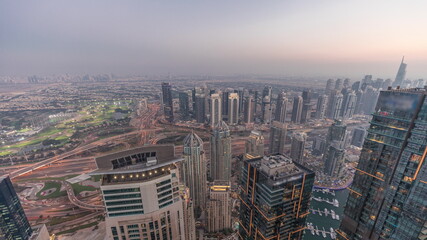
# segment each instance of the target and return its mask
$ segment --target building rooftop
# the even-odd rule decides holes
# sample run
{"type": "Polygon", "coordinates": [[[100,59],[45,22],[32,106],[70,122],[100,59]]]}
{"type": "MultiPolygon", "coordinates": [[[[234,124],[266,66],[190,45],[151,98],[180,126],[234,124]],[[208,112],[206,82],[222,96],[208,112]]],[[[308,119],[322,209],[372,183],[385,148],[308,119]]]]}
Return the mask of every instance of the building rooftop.
{"type": "Polygon", "coordinates": [[[270,181],[274,184],[280,184],[284,180],[293,179],[294,176],[298,178],[304,174],[310,174],[314,172],[306,168],[299,164],[292,161],[289,157],[279,154],[275,155],[265,156],[261,158],[247,160],[249,164],[256,168],[264,174],[268,179],[270,181]]]}
{"type": "Polygon", "coordinates": [[[156,145],[152,146],[145,146],[127,150],[95,158],[98,169],[89,174],[91,175],[118,174],[133,173],[147,171],[169,165],[182,160],[181,158],[175,158],[174,145],[156,145]]]}

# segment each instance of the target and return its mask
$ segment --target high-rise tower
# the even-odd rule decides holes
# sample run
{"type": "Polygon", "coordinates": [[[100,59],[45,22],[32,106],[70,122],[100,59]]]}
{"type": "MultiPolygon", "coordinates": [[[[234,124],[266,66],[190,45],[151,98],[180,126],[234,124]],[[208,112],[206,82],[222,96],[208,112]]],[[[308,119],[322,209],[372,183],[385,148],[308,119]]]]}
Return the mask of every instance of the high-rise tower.
{"type": "Polygon", "coordinates": [[[171,84],[169,83],[163,82],[162,85],[162,91],[163,107],[165,118],[168,122],[172,122],[174,121],[173,110],[173,101],[172,97],[171,84]]]}
{"type": "Polygon", "coordinates": [[[229,181],[231,174],[231,139],[230,132],[229,128],[223,120],[212,130],[211,141],[211,148],[210,155],[211,153],[210,164],[210,176],[209,174],[211,180],[222,180],[229,181]]]}
{"type": "Polygon", "coordinates": [[[215,181],[211,187],[210,185],[209,191],[209,199],[207,205],[208,205],[207,212],[208,213],[207,226],[209,232],[219,232],[219,231],[231,228],[231,212],[230,193],[231,187],[229,181],[215,181]]]}
{"type": "Polygon", "coordinates": [[[277,239],[281,240],[296,239],[302,239],[306,218],[309,213],[309,206],[315,173],[310,170],[282,155],[272,155],[246,160],[243,163],[240,186],[241,191],[239,197],[241,200],[239,222],[239,235],[240,239],[277,239]]]}
{"type": "Polygon", "coordinates": [[[427,162],[426,158],[427,152],[427,89],[414,89],[394,90],[381,91],[365,140],[356,171],[344,212],[344,217],[339,230],[339,239],[426,239],[427,209],[427,162]]]}
{"type": "Polygon", "coordinates": [[[146,238],[150,240],[160,239],[183,239],[185,231],[183,204],[179,189],[179,172],[177,163],[183,160],[175,157],[173,145],[152,145],[123,151],[96,158],[97,170],[90,175],[102,175],[101,191],[106,211],[106,227],[108,239],[115,239],[126,240],[146,238]]]}
{"type": "Polygon", "coordinates": [[[190,112],[189,105],[189,96],[187,92],[179,92],[179,103],[180,113],[181,119],[186,120],[190,119],[189,118],[190,112]]]}
{"type": "Polygon", "coordinates": [[[287,106],[288,100],[284,92],[281,92],[278,96],[276,104],[275,119],[275,120],[280,122],[284,124],[287,116],[287,106]]]}
{"type": "Polygon", "coordinates": [[[287,130],[287,126],[286,124],[275,121],[271,124],[270,129],[270,136],[269,140],[270,140],[269,150],[270,154],[275,154],[279,153],[283,154],[284,152],[284,147],[286,139],[287,130]]]}
{"type": "Polygon", "coordinates": [[[32,233],[32,229],[27,219],[24,211],[21,205],[20,201],[8,176],[0,176],[0,239],[9,240],[28,240],[32,233]]]}
{"type": "Polygon", "coordinates": [[[292,119],[291,119],[293,123],[301,123],[301,119],[303,103],[303,98],[300,96],[296,96],[298,97],[294,97],[292,113],[292,119]]]}
{"type": "Polygon", "coordinates": [[[252,130],[245,144],[245,149],[246,157],[250,158],[252,157],[256,157],[263,156],[264,154],[264,138],[261,132],[257,131],[254,130],[253,132],[252,130]]]}
{"type": "Polygon", "coordinates": [[[310,119],[311,115],[311,107],[312,109],[311,100],[311,96],[312,94],[310,90],[304,90],[302,93],[303,103],[301,115],[301,123],[305,123],[310,119]]]}
{"type": "Polygon", "coordinates": [[[318,98],[316,109],[316,118],[319,119],[324,119],[326,115],[326,112],[328,104],[328,96],[326,95],[320,95],[318,98]]]}
{"type": "Polygon", "coordinates": [[[228,117],[228,123],[231,125],[237,125],[239,120],[239,95],[236,93],[230,93],[229,95],[229,99],[228,104],[229,102],[228,109],[229,110],[228,117]]]}
{"type": "Polygon", "coordinates": [[[307,136],[305,133],[301,132],[295,132],[292,137],[291,146],[291,151],[290,156],[292,160],[293,161],[302,164],[304,163],[304,156],[305,144],[307,136]]]}
{"type": "Polygon", "coordinates": [[[404,57],[402,57],[402,60],[397,73],[395,79],[395,81],[393,83],[393,87],[402,86],[402,84],[405,79],[406,73],[406,69],[407,65],[408,64],[404,63],[404,57]]]}
{"type": "Polygon", "coordinates": [[[183,156],[184,160],[182,164],[182,176],[183,182],[190,190],[190,195],[193,202],[196,208],[204,209],[206,200],[207,177],[206,172],[206,162],[205,153],[203,147],[203,141],[199,136],[194,133],[190,133],[184,140],[183,145],[183,156]]]}
{"type": "Polygon", "coordinates": [[[253,122],[254,121],[255,105],[254,97],[251,95],[249,95],[246,99],[244,105],[244,122],[249,124],[253,122]]]}
{"type": "Polygon", "coordinates": [[[212,93],[210,97],[211,105],[210,103],[211,110],[210,119],[211,123],[211,127],[215,127],[221,120],[222,122],[222,110],[221,95],[217,93],[213,94],[212,93]]]}

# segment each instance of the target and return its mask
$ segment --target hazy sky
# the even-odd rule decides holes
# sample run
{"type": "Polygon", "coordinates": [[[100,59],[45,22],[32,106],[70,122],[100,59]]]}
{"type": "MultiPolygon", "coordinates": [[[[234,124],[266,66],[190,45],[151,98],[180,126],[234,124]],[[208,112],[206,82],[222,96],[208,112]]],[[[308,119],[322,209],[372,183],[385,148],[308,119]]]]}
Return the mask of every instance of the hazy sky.
{"type": "Polygon", "coordinates": [[[75,0],[71,1],[51,0],[24,1],[0,0],[0,75],[67,73],[96,73],[179,74],[270,74],[316,76],[345,76],[361,78],[363,74],[371,74],[375,77],[395,77],[402,54],[408,64],[408,78],[427,77],[427,1],[358,0],[354,1],[333,0],[291,1],[209,0],[179,1],[75,0]]]}

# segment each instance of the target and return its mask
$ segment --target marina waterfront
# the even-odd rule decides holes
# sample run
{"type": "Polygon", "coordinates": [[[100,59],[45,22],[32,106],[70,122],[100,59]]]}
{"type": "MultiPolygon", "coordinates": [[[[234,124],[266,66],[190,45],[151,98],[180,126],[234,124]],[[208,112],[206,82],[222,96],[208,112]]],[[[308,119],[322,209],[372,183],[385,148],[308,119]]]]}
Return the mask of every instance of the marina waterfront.
{"type": "Polygon", "coordinates": [[[307,219],[307,228],[304,235],[304,240],[336,239],[336,234],[335,229],[338,228],[342,219],[345,205],[349,192],[347,189],[342,190],[338,190],[320,189],[315,188],[312,193],[312,197],[310,209],[310,213],[307,219]]]}

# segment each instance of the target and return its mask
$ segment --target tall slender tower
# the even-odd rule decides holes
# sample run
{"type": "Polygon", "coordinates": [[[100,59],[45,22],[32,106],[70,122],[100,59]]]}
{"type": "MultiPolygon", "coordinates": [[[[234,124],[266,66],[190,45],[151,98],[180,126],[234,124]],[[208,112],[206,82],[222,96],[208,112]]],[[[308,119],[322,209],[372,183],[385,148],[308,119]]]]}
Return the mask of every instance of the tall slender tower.
{"type": "Polygon", "coordinates": [[[406,73],[406,69],[407,65],[408,64],[404,63],[404,57],[403,55],[402,60],[397,73],[396,76],[395,81],[393,83],[393,87],[400,86],[401,86],[403,82],[405,79],[406,73]]]}
{"type": "Polygon", "coordinates": [[[328,102],[328,95],[320,95],[318,99],[316,109],[316,118],[319,119],[324,119],[326,115],[326,113],[328,102]]]}
{"type": "Polygon", "coordinates": [[[245,143],[245,149],[246,155],[244,155],[248,158],[253,157],[257,156],[255,157],[263,156],[264,154],[264,138],[261,132],[257,131],[254,130],[253,132],[252,130],[248,138],[245,143]]]}
{"type": "Polygon", "coordinates": [[[301,123],[305,123],[310,119],[311,115],[311,107],[312,109],[311,100],[311,96],[312,94],[310,90],[304,90],[302,93],[303,103],[301,115],[301,123]]]}
{"type": "Polygon", "coordinates": [[[304,132],[297,132],[293,134],[292,138],[291,147],[291,151],[290,156],[292,160],[293,161],[302,164],[304,163],[304,156],[305,144],[307,136],[304,132]]]}
{"type": "Polygon", "coordinates": [[[270,154],[275,154],[279,153],[283,154],[284,152],[284,147],[286,139],[287,130],[287,126],[286,124],[275,121],[271,124],[270,131],[270,136],[269,140],[270,140],[269,150],[270,154]]]}
{"type": "Polygon", "coordinates": [[[228,123],[231,125],[236,125],[238,124],[239,116],[239,95],[236,93],[230,93],[229,96],[229,102],[228,111],[229,109],[228,118],[228,123]]]}
{"type": "Polygon", "coordinates": [[[250,96],[246,97],[244,112],[244,122],[250,124],[248,123],[252,123],[254,121],[255,105],[254,98],[252,95],[248,95],[250,96]]]}
{"type": "Polygon", "coordinates": [[[307,217],[309,213],[309,207],[314,178],[315,173],[310,170],[282,155],[273,155],[245,160],[243,163],[241,178],[240,193],[239,197],[241,201],[240,207],[239,226],[239,231],[240,239],[278,239],[282,240],[295,239],[302,239],[307,217]]]}
{"type": "Polygon", "coordinates": [[[294,97],[293,107],[292,114],[292,122],[297,123],[301,123],[301,119],[303,103],[303,98],[300,96],[296,97],[294,97]]]}
{"type": "Polygon", "coordinates": [[[281,92],[278,96],[277,102],[276,105],[275,120],[280,122],[284,124],[287,116],[287,106],[288,100],[284,92],[281,92]]]}
{"type": "Polygon", "coordinates": [[[427,89],[413,89],[395,90],[389,89],[381,92],[365,139],[356,171],[344,212],[344,216],[339,231],[339,239],[426,239],[427,209],[426,196],[427,192],[427,89]]]}
{"type": "Polygon", "coordinates": [[[184,160],[182,166],[182,178],[184,183],[190,190],[190,196],[196,208],[205,209],[206,195],[206,184],[207,180],[206,169],[206,162],[205,153],[203,147],[203,141],[199,136],[194,133],[190,133],[184,140],[183,145],[183,156],[184,160]]]}
{"type": "Polygon", "coordinates": [[[263,90],[262,101],[262,119],[263,123],[265,123],[269,124],[271,121],[272,114],[271,111],[271,107],[272,91],[272,87],[268,86],[265,86],[263,90]]]}
{"type": "Polygon", "coordinates": [[[229,128],[224,121],[221,121],[213,130],[211,137],[211,150],[210,155],[211,153],[210,166],[210,175],[211,180],[222,180],[229,181],[231,176],[231,137],[229,128]]]}
{"type": "Polygon", "coordinates": [[[211,103],[210,105],[211,109],[211,117],[210,115],[211,123],[211,127],[215,127],[221,120],[222,122],[222,110],[221,95],[217,93],[213,94],[212,93],[210,97],[211,103]]]}
{"type": "Polygon", "coordinates": [[[28,240],[32,233],[32,229],[26,217],[24,210],[21,205],[20,201],[14,189],[9,177],[5,176],[0,176],[0,239],[11,240],[28,240]]]}
{"type": "Polygon", "coordinates": [[[179,92],[179,103],[180,113],[181,119],[186,120],[188,120],[189,116],[190,109],[189,108],[189,96],[187,92],[179,92]]]}
{"type": "Polygon", "coordinates": [[[210,186],[208,206],[207,210],[208,216],[207,223],[208,221],[207,227],[209,232],[216,232],[227,229],[231,228],[231,215],[230,192],[230,183],[227,181],[215,181],[211,187],[210,186]]]}
{"type": "Polygon", "coordinates": [[[171,84],[169,83],[163,82],[162,85],[162,90],[163,104],[163,108],[165,117],[168,122],[172,122],[174,121],[173,110],[173,102],[171,88],[171,84]]]}

